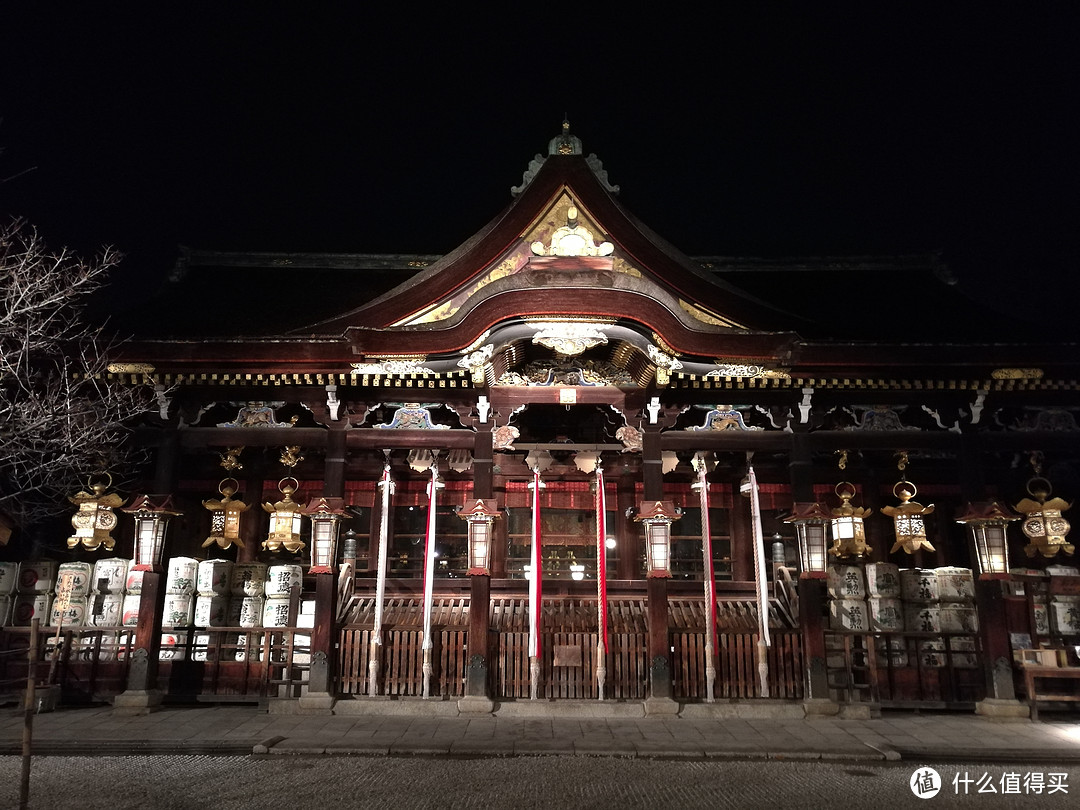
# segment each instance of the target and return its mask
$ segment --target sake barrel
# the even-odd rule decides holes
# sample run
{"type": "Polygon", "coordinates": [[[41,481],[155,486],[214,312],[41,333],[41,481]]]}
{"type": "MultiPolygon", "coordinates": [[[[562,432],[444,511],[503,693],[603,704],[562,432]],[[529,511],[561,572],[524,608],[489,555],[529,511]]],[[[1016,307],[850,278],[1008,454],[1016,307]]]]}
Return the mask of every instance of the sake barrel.
{"type": "Polygon", "coordinates": [[[142,589],[142,584],[144,576],[146,572],[141,570],[135,570],[131,568],[128,573],[125,582],[124,591],[128,594],[140,594],[142,589]]]}
{"type": "Polygon", "coordinates": [[[867,606],[865,601],[860,599],[831,599],[830,604],[830,625],[833,630],[867,631],[869,627],[869,618],[867,614],[867,606]]]}
{"type": "Polygon", "coordinates": [[[56,591],[57,596],[66,591],[73,597],[85,597],[89,594],[93,570],[89,563],[81,562],[68,562],[62,564],[58,567],[56,591]]]}
{"type": "Polygon", "coordinates": [[[211,642],[209,634],[196,634],[193,639],[191,654],[192,661],[208,661],[208,648],[211,642]]]}
{"type": "Polygon", "coordinates": [[[944,639],[940,638],[924,639],[919,642],[919,662],[921,667],[926,668],[943,668],[946,664],[946,648],[944,639]]]}
{"type": "Polygon", "coordinates": [[[187,632],[175,632],[173,633],[163,633],[160,638],[159,655],[159,661],[167,661],[184,660],[186,656],[187,632]]]}
{"type": "Polygon", "coordinates": [[[953,567],[941,567],[934,570],[938,579],[939,599],[944,602],[973,601],[975,597],[974,582],[972,570],[967,568],[953,567]]]}
{"type": "Polygon", "coordinates": [[[973,605],[957,602],[948,602],[940,604],[940,624],[942,633],[954,633],[973,634],[978,632],[978,619],[976,610],[973,605]]]}
{"type": "Polygon", "coordinates": [[[270,597],[265,599],[262,615],[262,623],[263,627],[287,627],[289,619],[289,607],[290,599],[287,597],[270,597]]]}
{"type": "Polygon", "coordinates": [[[913,568],[900,570],[901,596],[905,602],[936,602],[939,598],[939,580],[934,570],[913,568]]]}
{"type": "Polygon", "coordinates": [[[901,597],[900,578],[900,570],[896,564],[888,563],[870,563],[865,566],[867,582],[867,592],[869,597],[897,598],[901,597]]]}
{"type": "Polygon", "coordinates": [[[901,600],[894,598],[876,597],[872,596],[867,600],[870,622],[870,630],[877,632],[902,632],[904,628],[904,619],[903,608],[901,600]]]}
{"type": "Polygon", "coordinates": [[[14,593],[17,585],[19,564],[17,562],[5,561],[0,563],[0,595],[5,596],[9,596],[14,593]]]}
{"type": "Polygon", "coordinates": [[[827,573],[827,583],[829,595],[834,599],[865,599],[866,593],[864,574],[862,567],[851,565],[829,565],[827,573]]]}
{"type": "Polygon", "coordinates": [[[229,626],[253,628],[261,626],[264,598],[257,596],[234,596],[230,598],[229,609],[229,626]]]}
{"type": "Polygon", "coordinates": [[[171,628],[186,627],[192,624],[195,606],[195,599],[191,594],[167,593],[165,596],[162,619],[162,626],[171,628]]]}
{"type": "Polygon", "coordinates": [[[924,632],[941,633],[941,627],[940,608],[935,605],[915,604],[904,604],[904,619],[905,629],[910,632],[924,632]]]}
{"type": "Polygon", "coordinates": [[[261,660],[261,640],[262,634],[248,633],[243,633],[238,636],[236,643],[235,660],[239,662],[248,661],[257,661],[261,660]]]}
{"type": "Polygon", "coordinates": [[[87,598],[83,596],[66,598],[58,596],[53,601],[50,612],[49,626],[80,627],[84,625],[87,611],[87,598]]]}
{"type": "Polygon", "coordinates": [[[1080,598],[1059,596],[1051,599],[1048,604],[1049,624],[1056,634],[1072,636],[1080,635],[1080,598]]]}
{"type": "Polygon", "coordinates": [[[34,594],[30,593],[16,595],[13,603],[11,623],[14,626],[30,626],[34,617],[44,624],[50,616],[52,598],[51,594],[45,593],[34,594]]]}
{"type": "Polygon", "coordinates": [[[122,613],[124,598],[123,594],[113,593],[95,595],[88,598],[87,625],[101,627],[113,627],[122,625],[122,613]]]}
{"type": "Polygon", "coordinates": [[[253,563],[237,563],[233,565],[230,580],[230,591],[233,596],[263,596],[267,576],[267,564],[251,562],[253,563]]]}
{"type": "Polygon", "coordinates": [[[0,627],[7,626],[10,618],[12,597],[8,595],[2,595],[0,598],[0,627]]]}
{"type": "Polygon", "coordinates": [[[267,578],[265,586],[265,596],[269,598],[289,596],[293,585],[302,586],[302,567],[294,564],[271,565],[267,572],[267,578]]]}
{"type": "Polygon", "coordinates": [[[122,608],[121,624],[126,627],[133,627],[138,625],[141,598],[141,594],[129,594],[124,597],[122,608]]]}
{"type": "Polygon", "coordinates": [[[95,564],[92,580],[92,590],[97,593],[110,594],[119,594],[123,593],[128,575],[129,561],[122,558],[116,557],[99,559],[95,564]]]}
{"type": "Polygon", "coordinates": [[[47,593],[53,590],[56,575],[57,565],[54,561],[37,560],[21,562],[19,567],[18,592],[22,594],[32,594],[47,593]]]}
{"type": "Polygon", "coordinates": [[[1037,596],[1032,603],[1032,613],[1034,621],[1036,635],[1042,636],[1050,634],[1049,613],[1048,605],[1044,596],[1041,601],[1037,596]]]}
{"type": "Polygon", "coordinates": [[[222,596],[198,596],[195,603],[194,624],[198,627],[220,627],[227,626],[228,616],[228,597],[222,596]]]}
{"type": "Polygon", "coordinates": [[[903,638],[893,637],[886,638],[878,637],[875,642],[878,658],[878,666],[886,664],[893,669],[907,667],[909,662],[906,642],[903,638]]]}
{"type": "Polygon", "coordinates": [[[948,639],[949,648],[951,652],[951,663],[955,668],[972,669],[978,666],[977,644],[973,637],[956,636],[948,639]]]}
{"type": "Polygon", "coordinates": [[[230,592],[230,585],[231,569],[233,564],[230,560],[220,559],[203,560],[198,564],[197,583],[197,594],[204,596],[227,596],[230,592]]]}
{"type": "Polygon", "coordinates": [[[173,593],[193,594],[195,590],[198,571],[198,561],[189,557],[174,557],[169,560],[167,571],[166,592],[173,593]]]}

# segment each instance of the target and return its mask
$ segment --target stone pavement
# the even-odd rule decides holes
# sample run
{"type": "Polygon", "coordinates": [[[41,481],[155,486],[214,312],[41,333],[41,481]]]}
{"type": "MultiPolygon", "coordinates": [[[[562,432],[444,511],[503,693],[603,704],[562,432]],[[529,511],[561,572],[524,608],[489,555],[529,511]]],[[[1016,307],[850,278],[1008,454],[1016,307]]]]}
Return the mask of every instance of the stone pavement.
{"type": "MultiPolygon", "coordinates": [[[[906,761],[1033,762],[1080,763],[1080,713],[1046,714],[1044,721],[990,719],[970,714],[891,711],[870,719],[839,716],[798,716],[791,712],[762,711],[755,702],[686,705],[676,714],[646,715],[639,704],[580,702],[496,704],[493,714],[460,714],[452,701],[376,700],[339,702],[334,714],[285,713],[243,704],[165,708],[147,715],[125,716],[106,706],[58,709],[33,716],[33,752],[38,755],[206,754],[257,754],[452,755],[476,757],[549,754],[605,755],[622,757],[906,761]]],[[[24,713],[12,706],[0,708],[0,755],[20,754],[24,713]]]]}

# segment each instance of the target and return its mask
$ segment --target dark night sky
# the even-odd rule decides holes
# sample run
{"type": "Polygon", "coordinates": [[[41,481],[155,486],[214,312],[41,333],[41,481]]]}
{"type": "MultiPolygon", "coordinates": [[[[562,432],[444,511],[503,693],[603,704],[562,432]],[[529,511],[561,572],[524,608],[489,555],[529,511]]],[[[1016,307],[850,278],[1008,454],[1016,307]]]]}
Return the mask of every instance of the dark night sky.
{"type": "Polygon", "coordinates": [[[565,111],[588,152],[597,152],[628,209],[689,255],[805,255],[942,250],[969,293],[1064,316],[1079,288],[1077,127],[1079,14],[1067,2],[1018,4],[849,4],[797,14],[781,4],[739,4],[710,18],[674,20],[656,4],[620,3],[617,15],[541,3],[508,17],[469,15],[458,5],[424,18],[415,3],[398,12],[267,12],[261,5],[173,6],[177,12],[143,11],[140,3],[102,12],[100,4],[49,5],[50,11],[6,9],[0,29],[0,179],[0,215],[24,215],[52,242],[90,252],[108,242],[128,254],[116,281],[131,290],[150,291],[167,273],[180,243],[200,248],[425,253],[447,253],[502,209],[531,157],[557,132],[565,111]]]}

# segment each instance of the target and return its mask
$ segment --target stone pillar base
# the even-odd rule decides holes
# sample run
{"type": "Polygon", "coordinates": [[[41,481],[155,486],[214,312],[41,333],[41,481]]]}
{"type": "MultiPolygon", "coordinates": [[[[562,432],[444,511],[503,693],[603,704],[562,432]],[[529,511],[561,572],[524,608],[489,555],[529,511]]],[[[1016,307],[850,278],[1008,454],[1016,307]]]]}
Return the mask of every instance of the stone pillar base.
{"type": "Polygon", "coordinates": [[[134,716],[150,714],[160,709],[164,693],[159,690],[128,690],[114,697],[113,704],[113,710],[114,714],[126,716],[134,716]]]}
{"type": "Polygon", "coordinates": [[[674,699],[662,697],[652,697],[644,700],[645,716],[677,716],[680,710],[680,704],[674,699]]]}
{"type": "Polygon", "coordinates": [[[999,720],[1022,720],[1030,718],[1030,706],[1015,700],[1008,700],[988,698],[976,703],[975,711],[976,715],[999,720]]]}
{"type": "Polygon", "coordinates": [[[336,697],[330,694],[324,693],[313,694],[309,693],[297,699],[299,706],[299,713],[307,715],[330,715],[334,714],[333,708],[336,702],[336,697]]]}
{"type": "Polygon", "coordinates": [[[475,714],[492,713],[494,709],[494,702],[490,698],[477,696],[467,696],[458,700],[457,705],[459,712],[466,714],[475,714]]]}
{"type": "Polygon", "coordinates": [[[807,718],[834,716],[838,715],[840,711],[840,705],[829,699],[817,698],[819,699],[811,698],[803,701],[803,707],[807,718]]]}

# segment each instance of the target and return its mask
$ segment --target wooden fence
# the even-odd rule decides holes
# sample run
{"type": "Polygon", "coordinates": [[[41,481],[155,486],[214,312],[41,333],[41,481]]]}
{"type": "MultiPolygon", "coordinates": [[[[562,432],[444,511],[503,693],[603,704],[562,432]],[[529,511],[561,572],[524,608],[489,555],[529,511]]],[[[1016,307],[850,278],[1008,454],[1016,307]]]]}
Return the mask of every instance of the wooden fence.
{"type": "MultiPolygon", "coordinates": [[[[714,699],[761,698],[757,633],[721,633],[718,637],[716,653],[716,678],[714,686],[714,699]]],[[[802,700],[804,693],[803,659],[800,633],[795,630],[773,629],[770,634],[772,644],[767,650],[769,698],[802,700]]],[[[678,632],[671,634],[673,692],[676,699],[703,699],[707,697],[705,634],[678,632]]]]}
{"type": "MultiPolygon", "coordinates": [[[[383,630],[383,644],[378,647],[380,656],[379,677],[379,694],[395,696],[418,696],[423,694],[423,632],[415,629],[383,630]]],[[[429,691],[432,696],[460,696],[464,694],[464,682],[467,660],[467,632],[460,629],[433,631],[433,646],[431,655],[432,675],[429,691]]],[[[340,632],[340,649],[339,691],[344,694],[368,695],[368,670],[370,662],[371,629],[347,627],[340,632]]]]}

